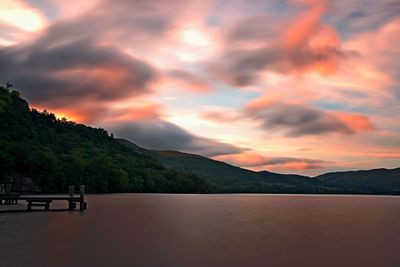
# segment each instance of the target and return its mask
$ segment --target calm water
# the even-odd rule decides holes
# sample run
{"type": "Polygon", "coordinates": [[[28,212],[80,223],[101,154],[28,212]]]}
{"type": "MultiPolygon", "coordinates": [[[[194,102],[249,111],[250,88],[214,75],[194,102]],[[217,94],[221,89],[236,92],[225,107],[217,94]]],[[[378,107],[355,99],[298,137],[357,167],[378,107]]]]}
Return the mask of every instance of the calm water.
{"type": "Polygon", "coordinates": [[[115,194],[115,195],[88,196],[88,210],[84,212],[36,212],[0,213],[0,266],[270,266],[400,266],[400,197],[287,195],[175,195],[153,194],[115,194]]]}

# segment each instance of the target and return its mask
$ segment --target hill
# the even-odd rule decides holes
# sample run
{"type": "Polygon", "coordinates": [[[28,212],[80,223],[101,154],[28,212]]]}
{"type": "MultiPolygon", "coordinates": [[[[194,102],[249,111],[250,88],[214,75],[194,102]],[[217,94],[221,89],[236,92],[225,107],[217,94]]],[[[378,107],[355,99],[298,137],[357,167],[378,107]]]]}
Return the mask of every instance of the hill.
{"type": "Polygon", "coordinates": [[[186,172],[194,174],[206,180],[214,185],[223,192],[243,192],[254,193],[265,192],[276,193],[280,192],[293,193],[310,193],[324,190],[316,185],[314,180],[304,176],[296,175],[286,175],[273,173],[265,171],[261,172],[256,172],[230,165],[224,162],[213,160],[202,156],[173,151],[155,151],[157,157],[165,166],[186,172]]]}
{"type": "Polygon", "coordinates": [[[354,171],[338,172],[334,172],[325,174],[315,177],[320,183],[325,185],[331,187],[345,188],[349,190],[360,190],[364,192],[370,193],[387,194],[400,194],[400,168],[392,169],[387,169],[379,168],[381,169],[364,170],[354,171]]]}
{"type": "Polygon", "coordinates": [[[9,90],[9,88],[0,87],[0,181],[13,180],[15,185],[20,184],[22,180],[36,185],[43,192],[66,192],[68,184],[85,184],[90,192],[182,192],[193,193],[207,192],[212,188],[206,181],[194,175],[180,172],[166,168],[156,159],[146,155],[140,154],[134,149],[121,144],[103,129],[90,127],[63,119],[57,119],[54,114],[30,109],[28,103],[20,97],[18,92],[9,90]]]}
{"type": "Polygon", "coordinates": [[[119,139],[120,143],[128,146],[140,153],[148,155],[161,161],[165,167],[178,170],[186,173],[193,174],[205,180],[214,186],[218,192],[235,193],[329,193],[336,192],[336,188],[330,188],[319,184],[317,180],[305,176],[297,175],[278,174],[266,171],[257,172],[233,166],[223,162],[210,159],[203,156],[175,151],[164,151],[148,150],[140,147],[135,144],[123,139],[119,139]]]}
{"type": "Polygon", "coordinates": [[[319,193],[326,194],[330,193],[347,194],[400,194],[400,168],[391,170],[383,169],[329,173],[312,178],[300,175],[280,174],[265,171],[257,172],[233,166],[223,162],[210,159],[199,155],[180,152],[178,151],[157,151],[144,149],[124,139],[119,139],[120,143],[129,146],[134,149],[139,153],[159,159],[165,167],[175,169],[187,173],[193,174],[204,179],[216,187],[218,192],[263,193],[319,193]]]}

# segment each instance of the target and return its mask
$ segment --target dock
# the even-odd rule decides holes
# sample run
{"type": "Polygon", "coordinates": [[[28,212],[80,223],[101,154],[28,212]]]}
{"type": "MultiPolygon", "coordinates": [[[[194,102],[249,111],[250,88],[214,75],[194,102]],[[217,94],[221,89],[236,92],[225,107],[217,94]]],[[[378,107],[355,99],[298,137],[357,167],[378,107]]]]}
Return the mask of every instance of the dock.
{"type": "Polygon", "coordinates": [[[22,195],[16,192],[11,192],[11,185],[0,184],[0,205],[15,205],[24,200],[27,204],[27,210],[31,211],[33,207],[42,207],[46,210],[50,210],[51,204],[54,201],[66,201],[68,204],[68,210],[72,211],[76,209],[79,203],[79,210],[83,211],[87,209],[87,204],[85,201],[85,186],[80,184],[80,190],[79,195],[74,195],[74,185],[69,186],[69,191],[68,195],[22,195]]]}

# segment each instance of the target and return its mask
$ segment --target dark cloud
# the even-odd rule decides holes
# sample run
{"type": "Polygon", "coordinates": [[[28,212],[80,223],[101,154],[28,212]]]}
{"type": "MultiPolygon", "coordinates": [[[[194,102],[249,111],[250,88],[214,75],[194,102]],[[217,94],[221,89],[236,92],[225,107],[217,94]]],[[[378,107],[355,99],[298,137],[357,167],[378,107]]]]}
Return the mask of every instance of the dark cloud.
{"type": "Polygon", "coordinates": [[[259,49],[255,50],[239,50],[226,52],[223,57],[224,57],[224,61],[219,61],[221,62],[214,66],[214,71],[220,75],[223,79],[232,84],[236,86],[244,86],[249,85],[253,83],[257,80],[259,72],[264,69],[267,65],[272,64],[275,62],[279,62],[280,53],[277,51],[272,51],[269,49],[259,49]]]}
{"type": "Polygon", "coordinates": [[[340,58],[344,57],[344,54],[334,47],[326,47],[322,49],[314,50],[307,47],[293,47],[287,48],[278,44],[275,46],[270,46],[254,49],[240,49],[228,51],[223,55],[223,60],[211,67],[218,75],[231,84],[238,86],[243,86],[250,85],[257,81],[260,71],[269,70],[282,73],[295,72],[301,72],[318,64],[330,64],[340,58]]]}
{"type": "Polygon", "coordinates": [[[191,153],[199,154],[210,157],[211,156],[231,154],[240,153],[243,149],[211,139],[196,136],[174,124],[160,119],[154,119],[152,120],[129,122],[125,122],[109,125],[107,128],[117,137],[124,138],[146,148],[158,150],[176,150],[191,153]]]}
{"type": "Polygon", "coordinates": [[[282,130],[290,137],[295,137],[307,135],[316,135],[330,133],[336,133],[351,134],[355,133],[353,129],[337,117],[325,111],[302,105],[286,104],[281,103],[262,108],[247,109],[247,114],[251,117],[261,122],[262,128],[267,131],[276,130],[282,130]]]}
{"type": "MultiPolygon", "coordinates": [[[[148,0],[102,0],[96,7],[87,14],[81,18],[82,22],[88,25],[92,28],[98,28],[102,32],[96,33],[109,39],[116,39],[125,42],[135,42],[137,47],[138,44],[146,44],[149,46],[166,35],[171,28],[173,28],[178,14],[185,6],[185,1],[181,0],[166,1],[160,0],[146,1],[148,0]],[[176,6],[180,7],[178,10],[176,6]]],[[[149,47],[144,48],[149,49],[149,47]]]]}
{"type": "Polygon", "coordinates": [[[31,101],[37,104],[45,104],[51,107],[62,105],[68,106],[72,101],[80,100],[93,101],[109,101],[132,95],[145,93],[149,91],[149,85],[156,77],[156,70],[147,63],[124,54],[117,50],[110,47],[102,47],[95,44],[92,40],[87,38],[77,39],[64,36],[59,34],[59,28],[65,25],[56,25],[51,27],[42,37],[28,44],[0,49],[0,59],[2,63],[0,67],[0,80],[14,83],[19,90],[31,101]]]}

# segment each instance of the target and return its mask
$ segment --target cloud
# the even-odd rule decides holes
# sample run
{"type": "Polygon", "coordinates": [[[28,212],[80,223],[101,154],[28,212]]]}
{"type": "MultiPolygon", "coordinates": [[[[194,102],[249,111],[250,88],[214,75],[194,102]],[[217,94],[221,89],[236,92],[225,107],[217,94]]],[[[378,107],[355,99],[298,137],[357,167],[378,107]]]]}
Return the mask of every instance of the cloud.
{"type": "Polygon", "coordinates": [[[277,22],[277,28],[270,30],[271,26],[265,26],[264,31],[276,33],[276,35],[264,34],[256,34],[261,30],[259,24],[252,25],[253,17],[247,22],[238,24],[237,28],[231,30],[228,35],[225,51],[218,63],[210,64],[210,69],[225,81],[237,86],[245,86],[253,84],[258,80],[258,76],[262,71],[267,70],[282,73],[293,73],[316,72],[324,75],[329,74],[335,71],[339,60],[344,57],[344,53],[340,49],[340,42],[339,37],[334,28],[322,22],[322,17],[328,8],[325,1],[296,1],[298,5],[307,7],[307,9],[297,14],[294,20],[287,22],[277,22]],[[247,31],[243,30],[244,24],[251,28],[247,31]]]}
{"type": "Polygon", "coordinates": [[[207,82],[206,82],[200,77],[199,76],[184,70],[178,69],[174,69],[166,72],[165,82],[166,82],[184,89],[196,92],[207,92],[212,90],[212,89],[207,82]]]}
{"type": "Polygon", "coordinates": [[[278,34],[279,34],[277,27],[272,24],[267,22],[270,22],[272,18],[268,16],[264,15],[265,16],[257,16],[251,17],[245,20],[241,21],[229,29],[226,33],[225,39],[229,43],[243,42],[247,44],[251,42],[256,42],[262,39],[272,38],[278,34]]]}
{"type": "Polygon", "coordinates": [[[47,23],[46,19],[42,13],[38,10],[32,7],[28,4],[23,1],[13,0],[2,0],[0,4],[0,23],[5,23],[23,31],[31,32],[36,31],[44,27],[47,23]]]}
{"type": "Polygon", "coordinates": [[[272,170],[273,169],[300,170],[308,170],[325,168],[332,165],[334,163],[328,161],[312,159],[305,158],[289,157],[267,157],[250,151],[246,151],[238,154],[228,155],[223,155],[215,157],[215,159],[225,161],[237,166],[255,169],[259,170],[266,169],[272,170]]]}
{"type": "Polygon", "coordinates": [[[396,0],[385,0],[377,1],[371,0],[359,1],[338,0],[334,1],[331,1],[330,6],[331,4],[333,13],[329,16],[329,20],[336,25],[340,29],[345,29],[341,33],[345,38],[360,32],[369,32],[374,30],[384,24],[398,17],[400,10],[400,2],[396,0]]]}
{"type": "Polygon", "coordinates": [[[201,113],[201,117],[205,119],[210,121],[214,121],[220,123],[231,123],[236,122],[244,118],[243,114],[240,113],[233,109],[228,108],[216,107],[207,107],[207,110],[201,113]]]}
{"type": "MultiPolygon", "coordinates": [[[[109,121],[134,121],[145,120],[149,119],[150,120],[159,118],[163,112],[161,105],[152,103],[145,103],[147,104],[142,104],[138,106],[134,106],[127,108],[117,109],[109,111],[107,115],[109,121]]],[[[103,120],[107,120],[107,118],[103,118],[103,120]]]]}
{"type": "Polygon", "coordinates": [[[374,125],[370,122],[368,118],[362,115],[356,114],[330,112],[318,109],[313,107],[300,104],[281,103],[276,102],[274,103],[269,103],[265,106],[263,106],[258,103],[255,105],[249,104],[246,110],[247,115],[261,123],[261,127],[266,131],[281,130],[289,137],[298,137],[308,135],[316,135],[334,133],[349,134],[353,134],[364,131],[369,131],[374,129],[374,125]]]}
{"type": "Polygon", "coordinates": [[[88,22],[93,26],[99,24],[97,27],[103,27],[106,31],[105,36],[110,39],[125,40],[135,40],[141,43],[151,41],[162,38],[173,25],[176,18],[176,8],[175,4],[184,4],[183,1],[175,0],[172,2],[157,0],[151,2],[140,0],[133,3],[131,1],[123,0],[112,1],[108,0],[102,0],[89,14],[90,17],[88,22]],[[128,29],[132,34],[126,34],[128,29]],[[92,22],[96,19],[96,23],[92,22]]]}
{"type": "Polygon", "coordinates": [[[48,29],[41,37],[28,44],[0,49],[0,59],[2,63],[0,67],[0,80],[14,83],[28,99],[37,104],[45,104],[50,107],[56,107],[62,105],[70,105],[75,101],[110,101],[129,96],[144,94],[150,91],[149,85],[157,78],[157,71],[146,62],[130,57],[111,47],[100,46],[91,39],[62,35],[63,28],[68,26],[61,24],[56,24],[48,29]]]}
{"type": "Polygon", "coordinates": [[[243,149],[236,147],[232,145],[220,142],[212,139],[200,137],[192,134],[178,126],[174,124],[161,119],[153,119],[151,120],[143,120],[128,122],[122,122],[111,124],[105,128],[113,132],[114,136],[127,139],[139,145],[149,149],[162,150],[176,150],[191,153],[201,154],[209,157],[219,155],[232,154],[241,152],[243,149]]]}

